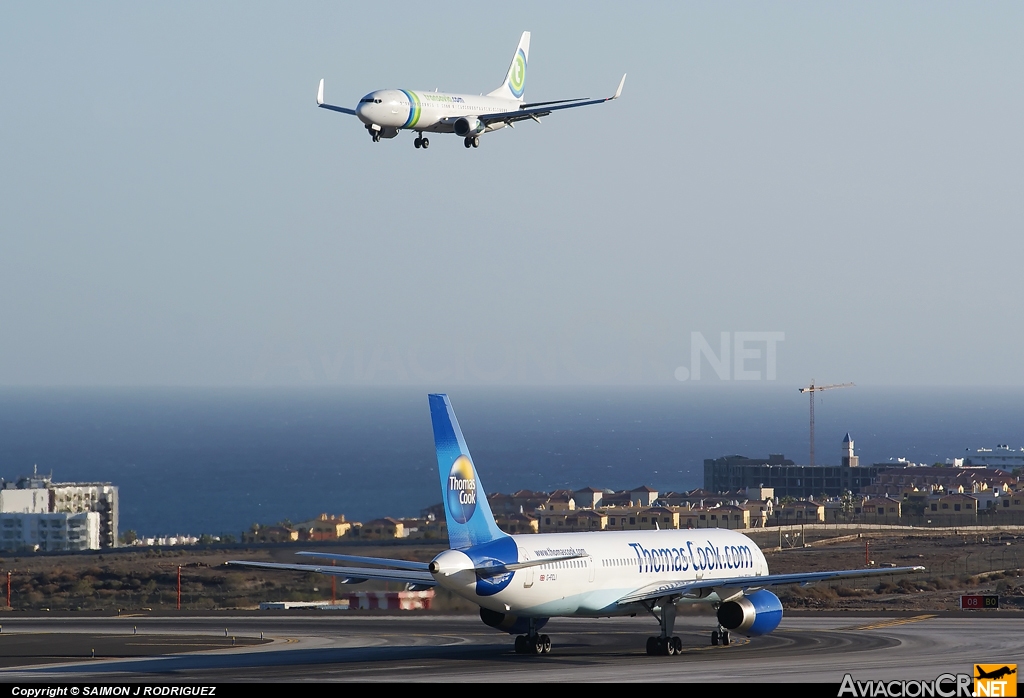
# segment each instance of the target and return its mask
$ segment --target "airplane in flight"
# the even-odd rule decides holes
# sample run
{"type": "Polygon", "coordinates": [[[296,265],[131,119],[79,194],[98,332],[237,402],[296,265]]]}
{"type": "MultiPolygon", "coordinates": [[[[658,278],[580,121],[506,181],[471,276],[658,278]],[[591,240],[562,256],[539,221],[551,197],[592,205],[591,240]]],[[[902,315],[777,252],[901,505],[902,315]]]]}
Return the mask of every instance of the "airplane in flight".
{"type": "Polygon", "coordinates": [[[921,566],[770,574],[765,557],[755,542],[738,531],[725,529],[630,530],[510,535],[499,530],[447,394],[430,394],[429,403],[450,547],[427,562],[303,551],[297,554],[331,561],[330,565],[232,561],[228,565],[331,574],[343,583],[359,583],[370,579],[404,583],[413,591],[439,586],[479,605],[482,623],[515,636],[516,653],[539,654],[551,652],[551,639],[540,631],[551,617],[606,617],[651,614],[660,624],[660,634],[648,638],[646,648],[650,655],[674,655],[683,652],[682,640],[673,634],[677,607],[693,602],[716,606],[718,626],[711,633],[711,645],[729,644],[731,632],[754,638],[776,630],[784,615],[781,601],[767,587],[923,571],[921,566]]]}
{"type": "Polygon", "coordinates": [[[530,103],[524,102],[530,40],[530,32],[523,33],[502,85],[486,95],[474,95],[392,89],[374,91],[362,98],[355,109],[324,103],[324,79],[320,80],[316,103],[320,108],[355,116],[361,120],[375,142],[396,137],[401,130],[416,131],[414,147],[427,149],[430,141],[424,133],[453,133],[463,138],[466,149],[479,147],[481,135],[506,127],[514,128],[516,122],[529,119],[538,122],[555,111],[602,103],[619,98],[625,81],[625,74],[612,97],[597,99],[582,98],[530,103]]]}

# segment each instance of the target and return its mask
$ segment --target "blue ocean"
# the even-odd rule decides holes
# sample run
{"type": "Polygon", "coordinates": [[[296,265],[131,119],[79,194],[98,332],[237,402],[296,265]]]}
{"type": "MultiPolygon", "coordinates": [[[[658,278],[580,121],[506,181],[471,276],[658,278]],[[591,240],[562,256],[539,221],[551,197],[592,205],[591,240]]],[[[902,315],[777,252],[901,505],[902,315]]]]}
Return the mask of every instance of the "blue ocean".
{"type": "MultiPolygon", "coordinates": [[[[304,389],[241,388],[237,389],[5,389],[0,395],[0,476],[9,481],[37,469],[59,481],[108,481],[120,486],[120,528],[147,535],[239,533],[253,524],[305,520],[325,512],[363,521],[382,516],[412,516],[441,499],[425,389],[389,387],[304,389]]],[[[691,489],[702,485],[703,460],[729,454],[753,456],[781,453],[801,464],[808,461],[808,398],[791,386],[689,385],[634,388],[506,388],[460,387],[449,392],[486,492],[593,487],[621,489],[647,484],[662,491],[691,489]]],[[[820,394],[816,403],[817,463],[838,465],[843,435],[852,433],[862,465],[904,458],[931,464],[997,444],[1024,445],[1024,388],[888,388],[859,386],[820,394]]]]}

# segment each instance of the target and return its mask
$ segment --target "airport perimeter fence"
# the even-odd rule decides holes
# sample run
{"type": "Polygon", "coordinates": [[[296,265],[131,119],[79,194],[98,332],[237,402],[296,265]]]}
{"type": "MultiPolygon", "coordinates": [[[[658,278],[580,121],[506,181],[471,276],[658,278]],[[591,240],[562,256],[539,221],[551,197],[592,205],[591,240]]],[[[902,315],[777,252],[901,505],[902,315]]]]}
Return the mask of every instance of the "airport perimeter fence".
{"type": "Polygon", "coordinates": [[[740,531],[757,542],[763,548],[790,548],[827,540],[835,540],[848,536],[874,534],[913,535],[927,537],[957,535],[973,537],[980,536],[1009,539],[1016,537],[1024,537],[1024,525],[1008,525],[970,524],[935,526],[918,526],[895,523],[818,523],[769,526],[764,528],[740,529],[740,531]]]}

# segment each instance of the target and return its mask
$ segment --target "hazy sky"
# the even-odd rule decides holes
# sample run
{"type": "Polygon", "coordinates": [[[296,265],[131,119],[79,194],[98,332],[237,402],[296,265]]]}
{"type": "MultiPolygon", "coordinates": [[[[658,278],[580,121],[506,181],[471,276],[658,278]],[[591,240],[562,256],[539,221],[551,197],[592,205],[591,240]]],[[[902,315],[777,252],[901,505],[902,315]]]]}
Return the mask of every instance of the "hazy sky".
{"type": "MultiPolygon", "coordinates": [[[[0,385],[234,385],[380,383],[672,383],[692,375],[691,349],[701,337],[719,361],[723,331],[730,351],[751,350],[739,368],[767,377],[766,343],[738,344],[736,332],[776,332],[776,383],[947,384],[1024,384],[1021,268],[1024,263],[1024,5],[1017,3],[479,3],[428,8],[421,3],[6,3],[0,9],[0,385]],[[455,136],[435,135],[429,151],[414,150],[410,133],[374,145],[356,119],[314,108],[317,80],[326,78],[328,101],[352,106],[364,93],[387,86],[483,93],[499,86],[522,30],[532,31],[527,100],[607,96],[628,71],[623,99],[485,135],[480,149],[466,150],[455,136]]],[[[711,364],[704,353],[701,381],[736,380],[735,363],[711,364]]]]}

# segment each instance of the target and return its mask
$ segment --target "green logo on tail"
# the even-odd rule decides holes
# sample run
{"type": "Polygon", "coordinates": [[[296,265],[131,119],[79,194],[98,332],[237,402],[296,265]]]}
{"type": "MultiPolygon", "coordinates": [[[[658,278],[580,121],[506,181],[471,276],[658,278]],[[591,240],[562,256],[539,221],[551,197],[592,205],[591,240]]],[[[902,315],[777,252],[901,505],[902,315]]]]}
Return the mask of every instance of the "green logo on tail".
{"type": "Polygon", "coordinates": [[[526,72],[527,64],[526,57],[522,49],[519,49],[513,61],[509,76],[508,85],[511,91],[516,98],[520,97],[524,94],[526,72]]]}

